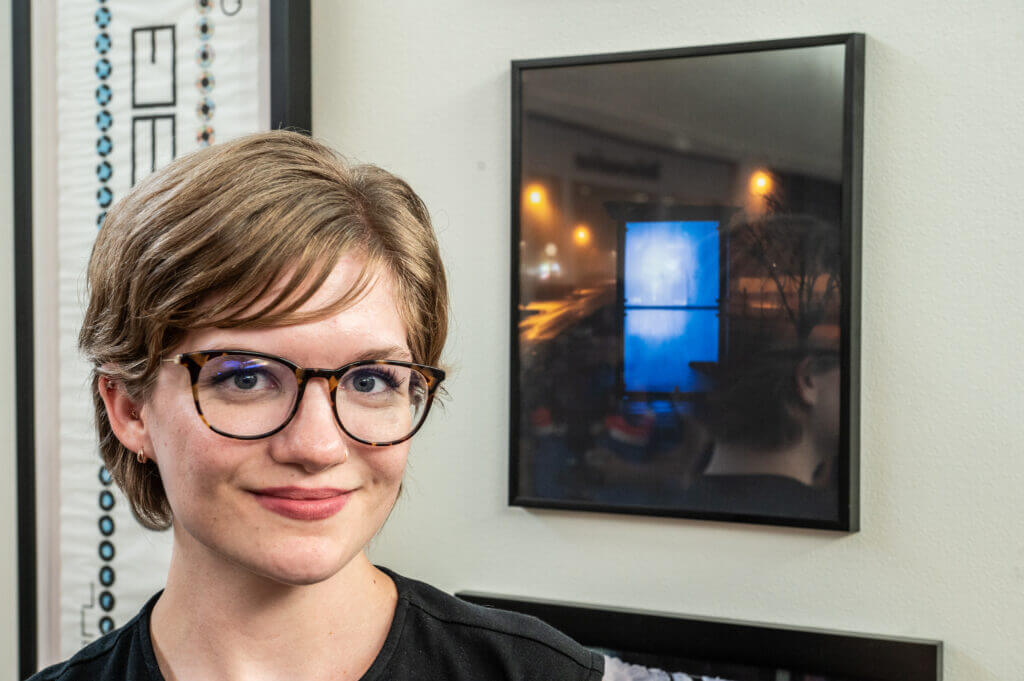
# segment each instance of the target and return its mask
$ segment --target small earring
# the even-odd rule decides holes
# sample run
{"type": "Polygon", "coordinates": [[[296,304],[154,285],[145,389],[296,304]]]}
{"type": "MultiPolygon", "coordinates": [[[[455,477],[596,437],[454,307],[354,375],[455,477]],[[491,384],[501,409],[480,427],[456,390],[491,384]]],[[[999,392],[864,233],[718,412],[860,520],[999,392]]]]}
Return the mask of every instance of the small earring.
{"type": "Polygon", "coordinates": [[[138,463],[143,464],[147,463],[147,458],[144,452],[144,448],[137,453],[137,459],[138,463]]]}

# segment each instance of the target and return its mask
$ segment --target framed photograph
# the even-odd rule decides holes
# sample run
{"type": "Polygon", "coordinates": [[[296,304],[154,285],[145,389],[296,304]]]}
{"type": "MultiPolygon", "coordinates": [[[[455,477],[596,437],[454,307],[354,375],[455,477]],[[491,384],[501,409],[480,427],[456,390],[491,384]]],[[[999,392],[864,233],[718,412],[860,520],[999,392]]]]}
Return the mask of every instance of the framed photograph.
{"type": "Polygon", "coordinates": [[[109,206],[142,179],[184,153],[256,131],[282,127],[311,130],[309,0],[167,0],[157,3],[128,0],[17,0],[12,3],[14,87],[18,493],[19,522],[20,678],[72,654],[85,644],[125,623],[164,582],[170,554],[170,536],[141,529],[100,458],[93,425],[90,369],[78,354],[76,341],[83,314],[84,275],[92,244],[109,206]]]}
{"type": "Polygon", "coordinates": [[[458,596],[469,602],[535,616],[608,658],[604,681],[838,681],[941,681],[943,668],[942,641],[891,637],[848,632],[831,631],[614,608],[461,591],[458,596]]]}
{"type": "Polygon", "coordinates": [[[852,531],[858,530],[859,275],[864,36],[845,34],[774,41],[512,62],[510,503],[518,506],[669,516],[852,531]]]}

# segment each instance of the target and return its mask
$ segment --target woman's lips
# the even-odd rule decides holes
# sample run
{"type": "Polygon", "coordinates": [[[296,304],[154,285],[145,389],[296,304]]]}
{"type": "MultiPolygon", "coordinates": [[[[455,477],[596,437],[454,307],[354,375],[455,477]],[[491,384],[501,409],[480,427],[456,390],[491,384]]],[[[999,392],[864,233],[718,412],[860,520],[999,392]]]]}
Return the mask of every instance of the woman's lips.
{"type": "Polygon", "coordinates": [[[284,488],[267,488],[252,493],[261,506],[286,517],[301,520],[320,520],[328,518],[340,511],[346,503],[352,491],[329,488],[308,489],[291,487],[284,488]]]}

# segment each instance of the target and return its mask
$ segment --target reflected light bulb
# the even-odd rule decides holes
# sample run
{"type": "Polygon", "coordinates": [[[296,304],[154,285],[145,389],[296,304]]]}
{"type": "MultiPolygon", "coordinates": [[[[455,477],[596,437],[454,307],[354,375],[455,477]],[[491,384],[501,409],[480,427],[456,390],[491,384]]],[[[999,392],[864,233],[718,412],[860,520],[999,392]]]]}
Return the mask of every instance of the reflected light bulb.
{"type": "Polygon", "coordinates": [[[587,226],[582,224],[577,226],[574,232],[574,240],[581,246],[589,243],[591,236],[591,232],[587,226]]]}
{"type": "Polygon", "coordinates": [[[767,195],[772,189],[772,179],[770,174],[765,171],[760,170],[753,173],[750,180],[750,193],[757,195],[767,195]]]}
{"type": "Polygon", "coordinates": [[[546,202],[546,189],[542,184],[534,182],[526,186],[525,191],[525,195],[527,200],[531,205],[539,207],[546,202]]]}

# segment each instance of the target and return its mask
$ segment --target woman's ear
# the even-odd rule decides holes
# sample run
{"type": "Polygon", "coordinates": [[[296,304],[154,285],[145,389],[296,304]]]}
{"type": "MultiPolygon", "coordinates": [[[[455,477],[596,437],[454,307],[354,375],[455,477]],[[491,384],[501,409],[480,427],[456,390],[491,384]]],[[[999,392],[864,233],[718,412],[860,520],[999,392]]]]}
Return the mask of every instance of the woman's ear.
{"type": "Polygon", "coordinates": [[[142,418],[141,407],[133,402],[120,382],[102,375],[98,380],[97,387],[104,402],[108,419],[114,434],[125,447],[133,452],[138,452],[146,446],[148,439],[144,422],[142,418]]]}

